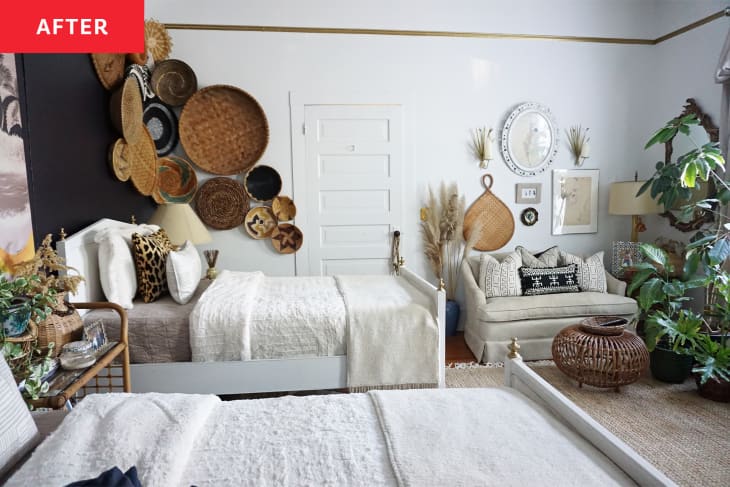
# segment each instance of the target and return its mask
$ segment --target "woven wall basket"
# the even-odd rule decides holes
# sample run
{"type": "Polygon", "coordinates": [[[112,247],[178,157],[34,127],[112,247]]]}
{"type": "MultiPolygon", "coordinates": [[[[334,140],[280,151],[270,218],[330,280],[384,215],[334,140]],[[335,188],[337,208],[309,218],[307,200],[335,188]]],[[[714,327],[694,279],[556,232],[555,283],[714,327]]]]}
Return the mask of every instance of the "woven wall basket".
{"type": "Polygon", "coordinates": [[[124,182],[130,178],[131,174],[131,164],[127,157],[127,145],[124,139],[119,138],[110,148],[109,153],[109,160],[111,164],[113,173],[118,180],[124,182]]]}
{"type": "Polygon", "coordinates": [[[264,165],[258,165],[249,170],[244,177],[244,187],[250,197],[255,200],[261,202],[270,201],[280,193],[282,186],[282,180],[280,175],[274,168],[264,165]]]}
{"type": "Polygon", "coordinates": [[[213,228],[223,230],[230,229],[242,224],[249,207],[249,200],[241,184],[232,179],[223,177],[217,177],[209,180],[200,186],[195,197],[196,203],[196,211],[203,222],[213,228]]]}
{"type": "Polygon", "coordinates": [[[276,196],[272,202],[272,210],[278,221],[288,221],[293,219],[296,215],[296,207],[292,199],[286,196],[276,196]]]}
{"type": "Polygon", "coordinates": [[[117,87],[121,82],[124,76],[125,64],[125,55],[117,53],[95,53],[90,55],[97,75],[101,83],[107,90],[111,90],[117,87]]]}
{"type": "Polygon", "coordinates": [[[157,185],[158,169],[159,163],[154,142],[146,127],[142,125],[142,132],[137,142],[133,143],[128,143],[126,152],[131,168],[130,177],[133,185],[140,194],[147,196],[151,195],[157,185]]]}
{"type": "Polygon", "coordinates": [[[191,67],[182,61],[178,60],[170,59],[161,62],[157,64],[152,74],[151,81],[152,87],[154,91],[163,102],[169,105],[176,106],[183,105],[197,90],[197,79],[195,74],[191,67]]]}
{"type": "Polygon", "coordinates": [[[291,224],[286,223],[282,223],[272,232],[271,239],[273,246],[279,253],[286,254],[294,253],[300,249],[303,243],[303,234],[299,228],[291,224]]]}
{"type": "Polygon", "coordinates": [[[253,166],[263,154],[268,143],[269,129],[267,120],[262,108],[252,96],[236,87],[224,85],[215,85],[199,90],[189,99],[182,110],[179,121],[180,140],[190,159],[203,170],[220,175],[232,175],[244,172],[253,166]]]}
{"type": "Polygon", "coordinates": [[[278,223],[276,218],[271,208],[264,206],[258,206],[253,208],[246,214],[244,227],[248,234],[255,239],[262,239],[270,237],[272,233],[276,228],[278,223]]]}
{"type": "Polygon", "coordinates": [[[149,101],[144,105],[143,120],[155,143],[157,155],[161,157],[169,154],[174,150],[177,145],[179,140],[178,129],[178,120],[171,107],[157,101],[149,101]]]}
{"type": "Polygon", "coordinates": [[[169,156],[159,159],[158,179],[156,187],[152,194],[153,199],[159,204],[170,203],[189,203],[194,197],[197,187],[197,176],[191,165],[185,160],[179,157],[173,156],[169,156]]]}
{"type": "Polygon", "coordinates": [[[128,143],[134,143],[139,139],[143,125],[143,108],[142,97],[138,81],[133,77],[127,77],[120,88],[113,92],[110,98],[110,112],[112,123],[117,131],[121,134],[128,143]]]}
{"type": "Polygon", "coordinates": [[[481,229],[481,236],[474,246],[477,251],[490,251],[499,249],[508,243],[514,233],[515,225],[513,215],[507,206],[496,196],[490,190],[493,183],[492,175],[486,174],[481,178],[486,190],[470,207],[467,211],[464,218],[464,237],[467,241],[472,231],[476,229],[481,229]]]}

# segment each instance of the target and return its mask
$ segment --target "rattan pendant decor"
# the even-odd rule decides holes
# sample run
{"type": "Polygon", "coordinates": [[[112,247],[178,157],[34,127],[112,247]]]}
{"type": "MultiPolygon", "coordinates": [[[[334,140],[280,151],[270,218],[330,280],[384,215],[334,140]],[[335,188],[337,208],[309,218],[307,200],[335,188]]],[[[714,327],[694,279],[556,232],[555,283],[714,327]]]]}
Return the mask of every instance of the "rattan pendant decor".
{"type": "Polygon", "coordinates": [[[147,196],[152,194],[156,186],[157,182],[159,161],[158,160],[154,142],[146,127],[142,126],[141,134],[136,142],[132,143],[128,142],[126,151],[127,157],[130,162],[130,178],[134,187],[141,194],[147,196]]]}
{"type": "Polygon", "coordinates": [[[197,91],[184,105],[179,121],[180,140],[191,161],[204,170],[217,175],[233,175],[247,171],[261,158],[268,143],[269,129],[267,120],[262,108],[252,96],[238,88],[226,85],[213,85],[197,91]]]}
{"type": "Polygon", "coordinates": [[[214,229],[225,230],[233,228],[242,224],[249,207],[249,200],[241,184],[232,179],[224,177],[215,177],[202,184],[198,190],[195,198],[196,204],[196,211],[203,222],[214,229]]]}
{"type": "Polygon", "coordinates": [[[472,231],[476,229],[481,229],[480,239],[475,243],[474,248],[480,251],[491,251],[499,249],[509,242],[514,233],[515,227],[514,217],[504,202],[490,191],[493,184],[493,177],[489,174],[485,174],[481,179],[486,191],[473,203],[467,211],[464,218],[464,237],[467,241],[472,231]]]}
{"type": "Polygon", "coordinates": [[[175,156],[167,156],[159,159],[158,179],[157,185],[152,194],[153,199],[159,204],[170,203],[189,203],[194,197],[197,187],[197,176],[191,165],[185,159],[175,156]]]}

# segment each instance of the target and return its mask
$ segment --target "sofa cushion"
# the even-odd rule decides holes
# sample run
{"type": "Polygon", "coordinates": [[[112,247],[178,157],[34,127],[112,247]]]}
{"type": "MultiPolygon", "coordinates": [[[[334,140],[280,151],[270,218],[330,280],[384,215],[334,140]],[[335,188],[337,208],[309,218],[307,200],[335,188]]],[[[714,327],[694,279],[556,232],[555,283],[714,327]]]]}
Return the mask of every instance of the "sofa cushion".
{"type": "Polygon", "coordinates": [[[521,246],[517,246],[515,250],[521,257],[523,266],[533,268],[538,268],[559,267],[559,256],[560,252],[557,246],[554,246],[538,253],[534,254],[521,246]]]}
{"type": "Polygon", "coordinates": [[[554,294],[539,296],[516,296],[487,298],[485,304],[479,306],[478,315],[480,320],[488,322],[504,322],[533,319],[572,317],[582,317],[596,315],[630,315],[635,313],[638,308],[635,300],[625,297],[607,293],[587,292],[579,293],[554,294]]]}
{"type": "Polygon", "coordinates": [[[606,276],[603,262],[604,252],[600,251],[584,260],[580,257],[560,250],[560,265],[577,264],[577,274],[578,284],[581,291],[588,291],[605,293],[607,289],[606,276]]]}
{"type": "Polygon", "coordinates": [[[486,298],[502,296],[521,296],[522,292],[518,270],[522,264],[520,256],[517,252],[513,252],[505,257],[501,262],[488,254],[481,254],[479,277],[478,282],[480,288],[485,294],[486,298]]]}
{"type": "Polygon", "coordinates": [[[580,291],[577,278],[577,264],[569,264],[571,265],[560,267],[550,267],[540,268],[520,267],[519,272],[521,281],[522,293],[525,296],[532,296],[548,294],[567,293],[576,293],[580,291]]]}

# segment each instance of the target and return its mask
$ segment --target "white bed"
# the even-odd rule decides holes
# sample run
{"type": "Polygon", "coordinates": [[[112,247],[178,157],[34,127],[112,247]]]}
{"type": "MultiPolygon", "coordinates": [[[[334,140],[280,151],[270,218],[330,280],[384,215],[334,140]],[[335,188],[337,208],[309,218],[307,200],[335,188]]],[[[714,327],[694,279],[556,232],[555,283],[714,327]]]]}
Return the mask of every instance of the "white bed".
{"type": "Polygon", "coordinates": [[[10,480],[7,486],[58,484],[94,477],[115,465],[123,471],[135,465],[144,486],[199,485],[391,485],[410,486],[433,485],[674,485],[668,478],[580,410],[516,358],[506,361],[505,375],[506,388],[375,391],[365,394],[332,395],[221,402],[214,396],[169,394],[95,395],[84,399],[55,433],[39,447],[28,462],[10,480]]]}
{"type": "MultiPolygon", "coordinates": [[[[348,355],[332,355],[328,356],[250,360],[158,363],[131,364],[132,392],[165,392],[231,394],[258,392],[335,389],[348,387],[348,355]]],[[[77,269],[86,279],[76,295],[72,296],[72,302],[89,302],[105,300],[99,279],[98,256],[98,247],[94,240],[95,235],[99,230],[120,225],[115,220],[103,219],[57,243],[57,249],[68,265],[77,269]]],[[[400,268],[400,279],[423,296],[437,328],[433,360],[437,362],[437,386],[444,387],[445,338],[444,331],[445,293],[405,268],[400,268]]],[[[332,352],[338,352],[335,345],[332,352]]]]}

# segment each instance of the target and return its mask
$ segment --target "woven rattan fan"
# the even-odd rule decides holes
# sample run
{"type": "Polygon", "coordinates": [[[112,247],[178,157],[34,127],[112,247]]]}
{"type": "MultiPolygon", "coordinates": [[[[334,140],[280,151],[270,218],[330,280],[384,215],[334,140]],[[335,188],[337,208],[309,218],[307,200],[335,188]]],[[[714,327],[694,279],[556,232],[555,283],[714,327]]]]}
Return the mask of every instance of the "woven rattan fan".
{"type": "Polygon", "coordinates": [[[474,248],[480,251],[489,251],[496,250],[504,246],[513,237],[515,226],[513,215],[504,202],[490,191],[494,180],[490,174],[486,174],[481,178],[486,191],[473,203],[467,211],[464,218],[464,237],[467,241],[472,230],[478,228],[482,229],[480,239],[475,243],[474,248]],[[490,178],[487,185],[486,178],[490,178]]]}

